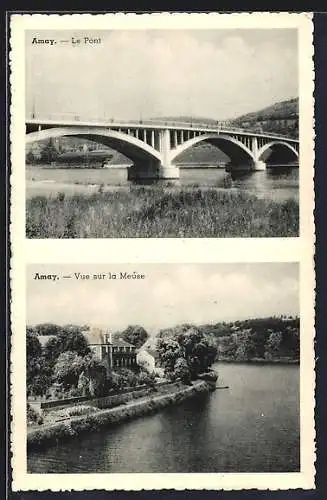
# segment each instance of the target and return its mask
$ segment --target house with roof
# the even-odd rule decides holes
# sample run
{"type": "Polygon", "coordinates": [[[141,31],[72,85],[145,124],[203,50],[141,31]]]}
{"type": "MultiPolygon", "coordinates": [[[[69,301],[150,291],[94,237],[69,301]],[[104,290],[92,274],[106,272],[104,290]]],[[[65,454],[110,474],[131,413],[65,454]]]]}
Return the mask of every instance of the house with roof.
{"type": "Polygon", "coordinates": [[[155,347],[150,344],[146,342],[137,352],[136,358],[137,360],[137,364],[141,366],[149,372],[162,377],[164,376],[164,370],[160,367],[158,365],[159,358],[159,354],[155,347]]]}
{"type": "MultiPolygon", "coordinates": [[[[137,365],[137,351],[135,346],[127,342],[120,337],[119,334],[114,334],[104,329],[92,327],[89,329],[82,332],[94,356],[105,365],[108,371],[114,370],[116,368],[131,368],[137,365]]],[[[37,336],[43,350],[49,341],[57,337],[54,335],[43,335],[37,336]]]]}
{"type": "Polygon", "coordinates": [[[94,356],[106,366],[108,371],[117,368],[131,368],[137,366],[136,351],[136,347],[119,337],[119,334],[114,334],[100,328],[94,328],[94,327],[82,333],[85,337],[94,356]]]}

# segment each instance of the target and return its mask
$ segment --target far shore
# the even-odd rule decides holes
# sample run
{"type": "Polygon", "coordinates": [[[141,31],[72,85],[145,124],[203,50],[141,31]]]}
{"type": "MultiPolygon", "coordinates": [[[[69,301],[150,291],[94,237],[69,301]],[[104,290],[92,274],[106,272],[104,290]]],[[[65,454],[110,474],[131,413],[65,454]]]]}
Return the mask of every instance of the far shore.
{"type": "Polygon", "coordinates": [[[227,358],[221,358],[216,360],[216,363],[220,363],[249,364],[257,364],[274,365],[278,364],[285,365],[299,365],[301,360],[297,359],[273,359],[269,360],[264,358],[255,358],[247,360],[239,360],[227,358]]]}
{"type": "MultiPolygon", "coordinates": [[[[103,193],[111,193],[119,191],[129,191],[134,185],[130,183],[105,184],[99,183],[92,183],[80,181],[81,182],[59,182],[55,180],[30,180],[26,180],[26,198],[29,199],[38,196],[54,197],[60,193],[64,193],[68,195],[83,194],[87,195],[99,193],[99,189],[103,193]]],[[[226,192],[226,188],[211,186],[201,186],[202,191],[211,190],[226,192]]],[[[190,190],[195,189],[193,185],[189,185],[183,186],[183,190],[190,190]]],[[[236,188],[228,188],[228,192],[239,192],[240,190],[236,188]]],[[[180,186],[169,186],[170,190],[180,186]]],[[[258,193],[258,197],[266,197],[262,194],[258,193]]],[[[152,187],[146,185],[143,187],[152,187]]]]}

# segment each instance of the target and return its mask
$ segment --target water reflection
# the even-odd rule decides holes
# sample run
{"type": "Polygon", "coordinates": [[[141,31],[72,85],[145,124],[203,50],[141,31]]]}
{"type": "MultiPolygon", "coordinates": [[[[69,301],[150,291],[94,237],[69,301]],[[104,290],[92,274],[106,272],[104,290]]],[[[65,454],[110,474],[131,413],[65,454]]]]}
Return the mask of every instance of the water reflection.
{"type": "Polygon", "coordinates": [[[217,365],[221,381],[229,385],[229,390],[218,390],[210,395],[204,395],[164,409],[156,414],[101,430],[45,450],[28,453],[28,471],[34,473],[114,472],[118,473],[139,472],[143,473],[212,472],[297,472],[300,466],[299,409],[299,367],[290,365],[221,364],[217,365]]]}
{"type": "MultiPolygon", "coordinates": [[[[235,171],[229,172],[221,168],[208,168],[204,167],[192,168],[180,167],[180,180],[163,181],[167,185],[173,186],[206,187],[213,187],[225,189],[246,191],[257,196],[271,199],[275,201],[283,201],[289,198],[299,200],[299,169],[295,167],[279,167],[275,166],[262,171],[235,171]]],[[[127,186],[131,184],[127,179],[127,168],[90,169],[86,168],[42,168],[42,166],[34,167],[29,166],[26,170],[27,188],[27,197],[34,196],[38,194],[46,194],[63,191],[69,193],[88,193],[92,189],[96,191],[100,185],[110,188],[127,186]]],[[[162,181],[150,180],[142,184],[157,185],[162,181]]]]}

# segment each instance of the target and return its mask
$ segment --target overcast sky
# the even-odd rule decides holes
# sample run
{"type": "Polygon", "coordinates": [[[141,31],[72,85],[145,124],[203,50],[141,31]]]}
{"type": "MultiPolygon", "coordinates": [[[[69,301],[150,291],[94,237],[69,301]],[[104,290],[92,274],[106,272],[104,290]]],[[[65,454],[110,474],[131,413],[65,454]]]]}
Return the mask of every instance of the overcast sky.
{"type": "Polygon", "coordinates": [[[232,118],[248,112],[257,110],[276,102],[298,96],[298,63],[297,32],[293,29],[236,29],[232,30],[163,30],[97,31],[79,32],[66,30],[26,32],[26,102],[27,112],[31,112],[34,104],[37,114],[65,113],[69,112],[96,117],[106,116],[124,119],[136,119],[157,116],[173,116],[186,115],[219,119],[232,118]],[[56,39],[56,45],[31,44],[34,37],[56,39]],[[101,44],[84,44],[83,36],[101,37],[101,44]],[[70,43],[60,44],[61,39],[70,40],[80,38],[83,42],[77,46],[70,43]]]}
{"type": "Polygon", "coordinates": [[[205,264],[193,265],[157,264],[123,265],[29,265],[27,273],[27,324],[31,325],[44,322],[51,322],[59,324],[89,324],[108,327],[114,330],[124,328],[130,324],[140,324],[154,333],[161,328],[187,322],[197,324],[284,314],[299,315],[298,265],[294,263],[261,263],[257,264],[205,264]],[[73,278],[54,281],[34,280],[35,273],[71,275],[75,272],[94,274],[110,272],[118,274],[122,271],[135,272],[146,274],[145,280],[96,280],[80,281],[73,278]]]}

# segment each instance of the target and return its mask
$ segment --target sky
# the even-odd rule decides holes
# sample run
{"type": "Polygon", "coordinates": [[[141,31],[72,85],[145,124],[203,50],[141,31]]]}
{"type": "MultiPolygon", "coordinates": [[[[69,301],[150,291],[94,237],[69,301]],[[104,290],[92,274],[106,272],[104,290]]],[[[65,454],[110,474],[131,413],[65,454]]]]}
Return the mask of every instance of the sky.
{"type": "Polygon", "coordinates": [[[219,120],[233,118],[248,112],[255,111],[277,102],[298,96],[298,58],[297,31],[293,29],[239,29],[217,30],[104,30],[81,32],[62,30],[53,31],[43,30],[26,32],[26,109],[29,114],[34,108],[38,116],[65,113],[72,113],[93,118],[106,116],[123,120],[165,116],[189,116],[211,118],[219,120]],[[34,37],[55,39],[57,43],[53,45],[31,44],[34,37]],[[101,44],[83,43],[86,36],[90,38],[101,38],[101,44]],[[72,37],[82,40],[80,44],[71,44],[72,37]],[[59,43],[63,39],[69,43],[59,43]]]}
{"type": "Polygon", "coordinates": [[[298,263],[273,263],[225,264],[168,264],[54,265],[29,265],[27,271],[27,325],[33,325],[45,322],[60,324],[86,324],[105,327],[114,330],[123,329],[132,324],[138,324],[145,327],[152,334],[163,328],[187,322],[196,324],[200,324],[285,314],[290,315],[299,315],[299,288],[298,263]],[[145,278],[141,280],[107,279],[109,271],[113,275],[124,272],[144,274],[145,278]],[[55,281],[41,280],[35,279],[35,273],[46,274],[57,274],[60,278],[55,281]],[[89,280],[78,280],[73,277],[75,272],[91,275],[89,280]],[[106,280],[93,280],[93,274],[106,273],[106,280]],[[66,275],[72,275],[72,279],[62,279],[66,275]]]}

